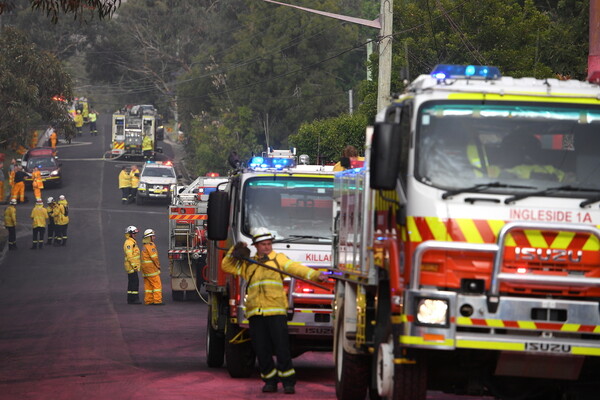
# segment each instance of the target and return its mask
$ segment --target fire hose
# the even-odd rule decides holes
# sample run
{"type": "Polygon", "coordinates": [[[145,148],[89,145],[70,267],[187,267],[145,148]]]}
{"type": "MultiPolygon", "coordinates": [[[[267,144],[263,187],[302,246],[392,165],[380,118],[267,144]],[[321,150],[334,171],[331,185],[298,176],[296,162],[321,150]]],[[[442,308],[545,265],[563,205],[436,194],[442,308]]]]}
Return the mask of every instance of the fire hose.
{"type": "Polygon", "coordinates": [[[306,283],[328,291],[332,290],[330,288],[295,274],[284,271],[275,267],[270,266],[261,262],[255,260],[248,257],[240,257],[239,260],[259,265],[260,266],[280,273],[291,277],[299,280],[306,283]]]}

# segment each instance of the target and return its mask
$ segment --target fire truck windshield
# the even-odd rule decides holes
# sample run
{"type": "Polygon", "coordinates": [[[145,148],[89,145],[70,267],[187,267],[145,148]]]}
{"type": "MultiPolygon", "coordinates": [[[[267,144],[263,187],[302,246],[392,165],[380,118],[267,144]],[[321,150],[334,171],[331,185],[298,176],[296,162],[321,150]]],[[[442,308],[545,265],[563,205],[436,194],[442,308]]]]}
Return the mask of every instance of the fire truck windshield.
{"type": "Polygon", "coordinates": [[[333,180],[332,176],[314,177],[307,177],[275,175],[271,177],[258,177],[247,180],[244,186],[242,206],[242,232],[250,237],[251,228],[263,226],[268,228],[275,236],[276,240],[282,240],[292,238],[294,242],[312,243],[317,242],[330,242],[332,237],[331,228],[333,185],[333,180]]]}
{"type": "Polygon", "coordinates": [[[477,187],[480,191],[498,193],[520,193],[543,190],[562,185],[575,188],[571,191],[558,191],[553,195],[566,197],[577,196],[578,188],[600,190],[600,107],[578,104],[507,102],[472,102],[438,101],[425,103],[421,108],[418,119],[414,176],[424,184],[451,191],[467,191],[472,187],[477,187]]]}

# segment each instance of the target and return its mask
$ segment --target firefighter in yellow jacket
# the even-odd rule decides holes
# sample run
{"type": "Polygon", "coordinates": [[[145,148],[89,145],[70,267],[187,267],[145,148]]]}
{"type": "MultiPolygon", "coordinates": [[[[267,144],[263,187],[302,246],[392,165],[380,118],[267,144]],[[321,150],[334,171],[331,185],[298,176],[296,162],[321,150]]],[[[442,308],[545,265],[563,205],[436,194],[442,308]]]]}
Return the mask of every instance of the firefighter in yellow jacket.
{"type": "Polygon", "coordinates": [[[47,221],[49,217],[46,209],[43,204],[42,200],[41,198],[36,201],[36,204],[31,213],[33,233],[32,245],[31,249],[42,249],[44,244],[44,236],[46,228],[47,221]]]}
{"type": "Polygon", "coordinates": [[[57,231],[56,236],[57,242],[55,242],[55,245],[59,245],[66,246],[68,235],[67,237],[67,233],[69,222],[69,206],[65,196],[60,194],[57,204],[62,207],[60,210],[60,214],[61,214],[57,220],[56,225],[57,231]]]}
{"type": "Polygon", "coordinates": [[[54,246],[62,246],[66,245],[66,227],[68,224],[68,215],[67,217],[64,204],[59,200],[55,205],[53,212],[53,216],[55,225],[54,246]]]}
{"type": "Polygon", "coordinates": [[[122,166],[121,172],[118,177],[119,187],[122,192],[122,204],[126,204],[128,203],[131,190],[131,176],[126,166],[122,166]]]}
{"type": "Polygon", "coordinates": [[[5,210],[4,214],[4,218],[5,226],[8,231],[8,250],[17,250],[16,239],[16,227],[17,223],[16,216],[16,207],[17,201],[13,198],[5,210]]]}
{"type": "Polygon", "coordinates": [[[152,138],[150,134],[148,133],[143,137],[142,144],[142,151],[143,155],[146,160],[152,158],[154,147],[154,143],[152,138]]]}
{"type": "Polygon", "coordinates": [[[147,305],[164,305],[162,298],[162,286],[160,276],[160,263],[156,246],[154,242],[155,234],[154,230],[150,229],[146,229],[144,232],[142,252],[141,253],[141,269],[143,277],[145,290],[144,303],[147,305]]]}
{"type": "MultiPolygon", "coordinates": [[[[277,392],[277,382],[282,381],[285,393],[294,394],[296,379],[289,347],[289,340],[287,322],[287,297],[283,283],[283,274],[263,267],[257,264],[243,260],[249,256],[250,251],[243,242],[239,242],[229,250],[222,262],[222,268],[225,272],[242,276],[247,282],[246,316],[249,320],[251,341],[255,352],[257,356],[261,377],[265,383],[262,392],[277,392]],[[273,353],[277,359],[277,364],[273,360],[273,353]]],[[[313,281],[324,281],[328,279],[326,275],[292,260],[283,254],[273,251],[272,246],[273,236],[267,228],[261,227],[253,231],[253,244],[256,248],[256,254],[253,259],[274,268],[300,276],[313,281]]]]}
{"type": "Polygon", "coordinates": [[[130,177],[131,184],[129,196],[129,202],[134,202],[136,198],[137,192],[139,186],[140,178],[140,172],[136,165],[132,165],[129,173],[130,177]]]}
{"type": "Polygon", "coordinates": [[[138,272],[140,269],[140,250],[135,239],[135,235],[140,231],[134,226],[129,226],[126,228],[125,241],[123,247],[125,255],[124,264],[125,270],[128,275],[127,300],[127,304],[141,304],[139,297],[139,279],[138,272]]]}
{"type": "Polygon", "coordinates": [[[75,125],[77,134],[77,136],[82,136],[82,130],[84,122],[84,118],[80,110],[77,110],[75,115],[74,118],[75,125]]]}

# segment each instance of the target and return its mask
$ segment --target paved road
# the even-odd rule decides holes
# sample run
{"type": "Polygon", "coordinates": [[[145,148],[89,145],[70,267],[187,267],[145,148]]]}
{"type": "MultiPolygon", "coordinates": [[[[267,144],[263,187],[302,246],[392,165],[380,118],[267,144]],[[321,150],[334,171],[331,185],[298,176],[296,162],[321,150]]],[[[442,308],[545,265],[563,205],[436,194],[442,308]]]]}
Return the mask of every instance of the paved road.
{"type": "MultiPolygon", "coordinates": [[[[245,379],[230,379],[225,369],[206,368],[204,351],[206,307],[202,302],[172,302],[170,296],[167,257],[167,222],[166,205],[121,205],[117,179],[122,163],[101,160],[109,145],[109,117],[100,118],[100,136],[78,138],[70,145],[61,145],[59,149],[65,180],[63,187],[44,190],[43,197],[65,194],[70,203],[70,218],[68,246],[59,248],[46,247],[42,250],[30,250],[31,239],[30,220],[31,203],[18,206],[19,238],[17,251],[3,253],[0,263],[0,399],[182,399],[264,399],[258,376],[245,379]],[[122,246],[124,228],[133,224],[142,230],[150,227],[156,230],[163,273],[166,307],[126,305],[126,275],[123,268],[122,246]]],[[[297,399],[335,399],[333,361],[330,353],[307,353],[294,361],[298,374],[297,399]]],[[[291,398],[280,393],[268,395],[268,399],[291,398]]],[[[173,150],[165,143],[165,154],[172,158],[173,150]]],[[[432,393],[430,399],[455,398],[432,393]]]]}

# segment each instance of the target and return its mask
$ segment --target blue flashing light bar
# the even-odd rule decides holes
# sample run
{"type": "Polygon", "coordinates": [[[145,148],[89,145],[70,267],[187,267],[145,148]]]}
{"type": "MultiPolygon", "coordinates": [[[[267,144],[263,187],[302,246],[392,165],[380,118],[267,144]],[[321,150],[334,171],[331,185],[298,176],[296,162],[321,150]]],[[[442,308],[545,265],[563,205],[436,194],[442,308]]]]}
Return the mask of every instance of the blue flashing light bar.
{"type": "Polygon", "coordinates": [[[492,80],[501,79],[501,73],[497,67],[489,66],[459,65],[437,64],[430,75],[438,80],[453,79],[461,78],[466,79],[492,80]]]}
{"type": "Polygon", "coordinates": [[[248,166],[253,169],[273,169],[280,170],[286,168],[292,168],[295,164],[295,160],[292,158],[266,158],[257,156],[252,158],[249,163],[248,166]]]}

